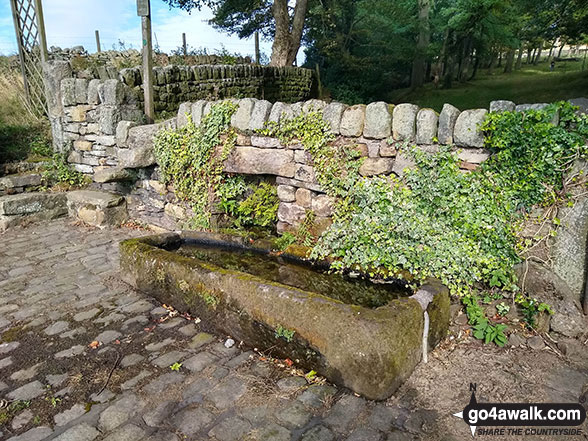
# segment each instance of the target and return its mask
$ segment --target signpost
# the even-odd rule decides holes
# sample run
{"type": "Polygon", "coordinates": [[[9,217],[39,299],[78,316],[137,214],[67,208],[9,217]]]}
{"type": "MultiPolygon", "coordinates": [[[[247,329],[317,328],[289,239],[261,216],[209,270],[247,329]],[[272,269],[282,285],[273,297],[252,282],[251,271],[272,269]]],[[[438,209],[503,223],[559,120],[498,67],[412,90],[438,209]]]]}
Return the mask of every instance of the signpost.
{"type": "Polygon", "coordinates": [[[141,17],[142,23],[142,50],[143,72],[144,106],[147,123],[152,124],[154,121],[153,85],[152,53],[152,36],[150,10],[150,0],[137,0],[137,14],[141,17]]]}

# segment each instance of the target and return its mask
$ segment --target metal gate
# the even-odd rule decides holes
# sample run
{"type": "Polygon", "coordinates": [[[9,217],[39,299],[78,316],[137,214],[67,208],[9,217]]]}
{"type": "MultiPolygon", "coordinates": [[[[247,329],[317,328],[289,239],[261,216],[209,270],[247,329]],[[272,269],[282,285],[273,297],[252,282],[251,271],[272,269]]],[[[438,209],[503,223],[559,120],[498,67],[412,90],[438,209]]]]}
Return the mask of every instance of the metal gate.
{"type": "Polygon", "coordinates": [[[41,0],[10,0],[18,46],[24,93],[24,101],[28,110],[37,117],[48,115],[42,71],[42,63],[47,60],[48,56],[41,0]]]}

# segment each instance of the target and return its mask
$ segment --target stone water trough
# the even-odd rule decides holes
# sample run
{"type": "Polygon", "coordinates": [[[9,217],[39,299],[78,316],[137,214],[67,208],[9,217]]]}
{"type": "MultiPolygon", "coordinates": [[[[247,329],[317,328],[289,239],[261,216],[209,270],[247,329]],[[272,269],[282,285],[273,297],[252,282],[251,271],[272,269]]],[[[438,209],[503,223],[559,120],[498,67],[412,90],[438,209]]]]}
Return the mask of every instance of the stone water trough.
{"type": "Polygon", "coordinates": [[[429,281],[415,295],[398,284],[375,284],[359,278],[326,273],[323,265],[313,265],[289,255],[271,253],[269,242],[261,240],[253,243],[234,236],[190,232],[178,234],[170,233],[123,241],[120,246],[122,275],[125,280],[136,288],[179,310],[200,317],[224,334],[278,357],[289,358],[308,370],[313,369],[333,382],[346,387],[370,399],[379,400],[388,398],[412,372],[427,350],[435,346],[447,333],[449,318],[449,297],[447,289],[437,281],[429,281]]]}

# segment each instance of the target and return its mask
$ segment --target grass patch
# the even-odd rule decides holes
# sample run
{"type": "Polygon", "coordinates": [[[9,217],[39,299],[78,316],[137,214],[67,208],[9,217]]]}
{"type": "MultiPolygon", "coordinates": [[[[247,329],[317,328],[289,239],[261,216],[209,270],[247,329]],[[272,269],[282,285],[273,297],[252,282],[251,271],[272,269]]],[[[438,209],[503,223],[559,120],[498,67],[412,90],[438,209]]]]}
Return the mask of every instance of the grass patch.
{"type": "Polygon", "coordinates": [[[522,69],[508,74],[502,73],[502,69],[496,69],[492,75],[482,71],[474,81],[464,83],[454,82],[454,87],[450,89],[435,89],[432,84],[427,84],[421,89],[413,91],[406,89],[392,91],[387,98],[391,102],[397,103],[406,102],[417,104],[422,107],[428,107],[440,112],[444,103],[449,103],[463,110],[475,108],[488,108],[491,101],[501,99],[513,101],[518,104],[546,102],[550,103],[562,100],[586,96],[588,89],[588,70],[582,71],[582,61],[556,63],[555,70],[551,73],[549,63],[544,62],[534,66],[523,65],[522,69]]]}
{"type": "Polygon", "coordinates": [[[46,152],[51,150],[50,129],[47,120],[37,118],[28,111],[23,103],[24,89],[16,57],[0,57],[0,163],[23,160],[29,157],[37,157],[44,156],[46,152]]]}

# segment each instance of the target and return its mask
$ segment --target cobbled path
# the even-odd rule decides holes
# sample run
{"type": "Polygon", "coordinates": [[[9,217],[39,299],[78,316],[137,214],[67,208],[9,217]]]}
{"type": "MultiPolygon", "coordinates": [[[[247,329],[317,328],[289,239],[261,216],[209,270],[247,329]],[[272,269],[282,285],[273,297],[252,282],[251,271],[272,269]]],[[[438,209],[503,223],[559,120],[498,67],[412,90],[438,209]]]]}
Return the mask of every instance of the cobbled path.
{"type": "Polygon", "coordinates": [[[154,301],[121,282],[118,276],[118,241],[149,233],[131,229],[88,229],[65,219],[24,229],[16,228],[0,236],[0,397],[8,401],[0,412],[0,439],[16,441],[80,441],[103,440],[111,441],[248,440],[326,440],[366,440],[399,441],[440,439],[435,434],[436,411],[423,409],[410,410],[408,406],[370,402],[327,384],[309,384],[286,367],[243,348],[226,348],[223,343],[226,337],[203,332],[207,325],[175,316],[154,301]],[[182,363],[178,371],[169,368],[176,363],[182,363]]]}

